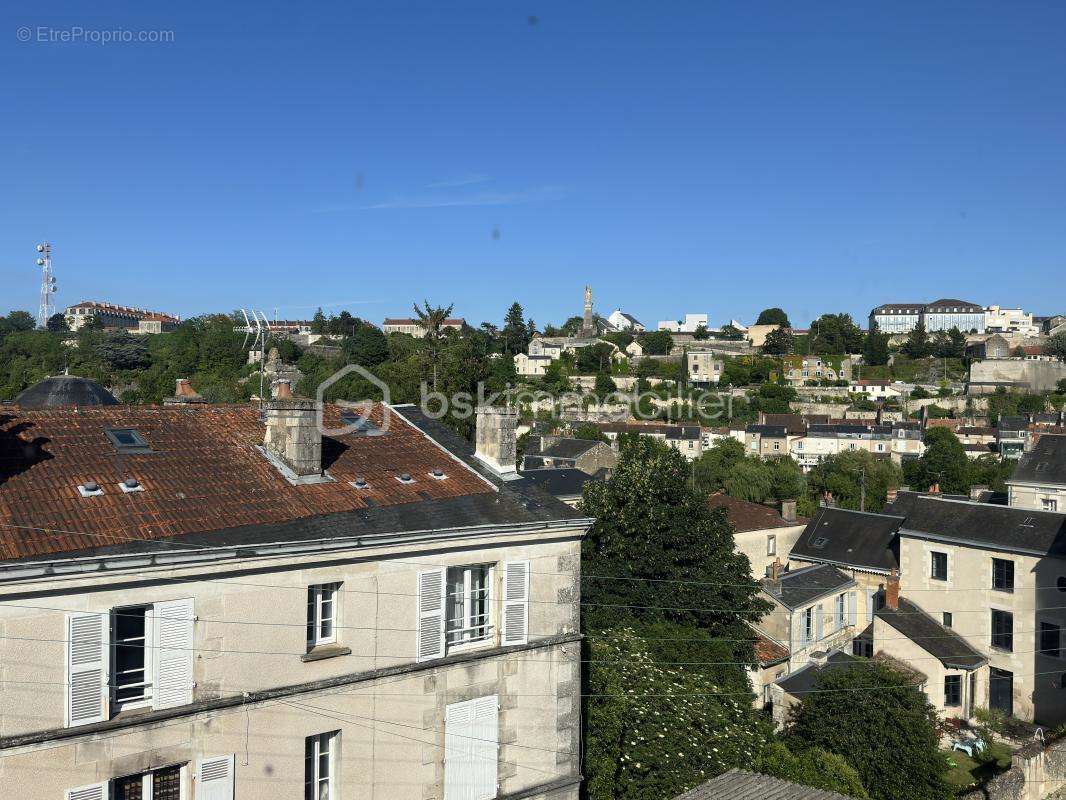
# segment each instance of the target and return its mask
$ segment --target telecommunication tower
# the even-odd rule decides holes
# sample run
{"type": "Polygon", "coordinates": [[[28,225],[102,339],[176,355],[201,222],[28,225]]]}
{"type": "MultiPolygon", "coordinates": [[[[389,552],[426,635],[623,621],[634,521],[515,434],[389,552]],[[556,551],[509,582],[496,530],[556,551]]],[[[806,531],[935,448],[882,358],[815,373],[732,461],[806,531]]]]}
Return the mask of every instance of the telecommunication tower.
{"type": "Polygon", "coordinates": [[[39,307],[37,317],[37,327],[42,329],[47,326],[48,321],[55,312],[55,308],[53,295],[57,292],[57,282],[52,270],[51,255],[51,245],[47,242],[37,245],[37,251],[39,255],[36,262],[42,271],[42,277],[39,307]]]}

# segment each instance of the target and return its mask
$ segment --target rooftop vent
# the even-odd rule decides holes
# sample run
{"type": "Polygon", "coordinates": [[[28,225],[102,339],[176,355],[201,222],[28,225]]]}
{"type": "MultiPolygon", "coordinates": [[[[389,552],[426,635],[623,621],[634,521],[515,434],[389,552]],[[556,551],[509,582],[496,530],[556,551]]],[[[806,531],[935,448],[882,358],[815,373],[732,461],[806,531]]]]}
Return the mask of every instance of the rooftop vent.
{"type": "Polygon", "coordinates": [[[348,429],[350,433],[354,435],[377,436],[384,435],[385,432],[367,418],[353,411],[343,411],[341,414],[341,421],[343,426],[348,429]]]}
{"type": "Polygon", "coordinates": [[[86,497],[103,495],[104,493],[101,487],[94,481],[87,481],[83,484],[78,486],[78,490],[82,497],[86,497]]]}
{"type": "Polygon", "coordinates": [[[396,476],[397,480],[402,483],[409,484],[414,482],[412,476],[408,473],[404,472],[396,476]]]}
{"type": "Polygon", "coordinates": [[[816,549],[823,549],[828,543],[829,539],[825,537],[816,537],[812,543],[812,547],[816,549]]]}
{"type": "Polygon", "coordinates": [[[369,483],[363,477],[359,477],[355,480],[350,482],[350,485],[358,489],[365,489],[369,488],[369,483]]]}
{"type": "Polygon", "coordinates": [[[439,480],[443,480],[447,478],[447,476],[442,470],[438,468],[433,470],[429,473],[432,478],[439,480]]]}
{"type": "Polygon", "coordinates": [[[143,487],[135,478],[129,478],[117,485],[125,493],[139,492],[144,491],[143,487]]]}

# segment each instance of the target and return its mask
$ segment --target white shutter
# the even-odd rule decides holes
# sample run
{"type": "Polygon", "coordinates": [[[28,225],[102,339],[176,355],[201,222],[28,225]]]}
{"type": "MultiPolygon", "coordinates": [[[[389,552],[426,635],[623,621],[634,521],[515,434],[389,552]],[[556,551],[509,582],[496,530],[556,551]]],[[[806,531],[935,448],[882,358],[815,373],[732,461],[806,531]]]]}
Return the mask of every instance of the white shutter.
{"type": "Polygon", "coordinates": [[[445,777],[444,800],[489,800],[497,795],[498,726],[498,697],[494,695],[447,706],[445,726],[445,777]]]}
{"type": "Polygon", "coordinates": [[[856,592],[853,591],[848,593],[847,604],[847,624],[854,627],[857,623],[857,619],[856,600],[857,602],[856,592]]]}
{"type": "Polygon", "coordinates": [[[67,790],[66,795],[66,800],[108,800],[109,796],[109,787],[107,782],[67,790]]]}
{"type": "Polygon", "coordinates": [[[445,592],[446,586],[444,569],[437,569],[418,573],[418,623],[417,662],[443,657],[445,650],[444,646],[445,632],[445,592]]]}
{"type": "Polygon", "coordinates": [[[190,704],[193,699],[193,651],[194,607],[192,598],[156,603],[153,608],[152,629],[153,651],[155,667],[154,676],[153,708],[162,709],[190,704]]]}
{"type": "Polygon", "coordinates": [[[503,628],[502,645],[523,644],[527,642],[528,636],[529,577],[530,569],[530,561],[505,562],[504,569],[503,628]]]}
{"type": "Polygon", "coordinates": [[[496,797],[498,788],[497,780],[499,709],[498,697],[494,695],[472,701],[474,705],[474,716],[472,728],[476,795],[472,800],[489,800],[496,797]]]}
{"type": "Polygon", "coordinates": [[[234,772],[235,760],[233,755],[200,759],[197,765],[195,800],[233,800],[234,794],[234,772]]]}
{"type": "Polygon", "coordinates": [[[110,616],[106,613],[69,613],[67,617],[68,638],[67,657],[67,710],[66,725],[70,727],[103,721],[108,717],[109,695],[108,691],[109,637],[110,616]]]}
{"type": "Polygon", "coordinates": [[[817,642],[822,640],[824,633],[824,613],[822,605],[820,603],[815,610],[816,621],[815,622],[815,641],[817,642]]]}

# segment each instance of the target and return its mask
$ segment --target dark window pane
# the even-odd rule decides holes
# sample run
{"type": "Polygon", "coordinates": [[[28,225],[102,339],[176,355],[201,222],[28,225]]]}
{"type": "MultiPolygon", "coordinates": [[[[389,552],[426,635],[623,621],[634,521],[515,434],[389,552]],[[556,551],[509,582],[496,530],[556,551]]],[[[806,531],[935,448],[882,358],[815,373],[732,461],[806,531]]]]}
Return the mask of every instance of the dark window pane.
{"type": "Polygon", "coordinates": [[[1013,615],[1009,612],[994,609],[991,613],[992,631],[992,646],[1002,650],[1013,651],[1013,615]]]}
{"type": "Polygon", "coordinates": [[[1061,652],[1061,630],[1060,626],[1052,623],[1040,622],[1040,652],[1045,655],[1059,657],[1061,652]]]}
{"type": "Polygon", "coordinates": [[[936,580],[947,580],[948,574],[947,553],[933,552],[931,555],[931,577],[936,580]]]}
{"type": "Polygon", "coordinates": [[[173,766],[153,772],[152,777],[153,789],[152,800],[180,800],[181,790],[181,766],[173,766]]]}
{"type": "Polygon", "coordinates": [[[142,800],[143,796],[143,775],[135,775],[117,779],[112,782],[113,795],[116,800],[142,800]]]}
{"type": "Polygon", "coordinates": [[[1012,591],[1014,587],[1014,565],[1013,561],[1000,559],[992,559],[993,573],[993,588],[997,590],[1006,591],[1012,591]]]}
{"type": "Polygon", "coordinates": [[[961,675],[947,675],[945,678],[945,705],[950,707],[961,705],[961,675]]]}

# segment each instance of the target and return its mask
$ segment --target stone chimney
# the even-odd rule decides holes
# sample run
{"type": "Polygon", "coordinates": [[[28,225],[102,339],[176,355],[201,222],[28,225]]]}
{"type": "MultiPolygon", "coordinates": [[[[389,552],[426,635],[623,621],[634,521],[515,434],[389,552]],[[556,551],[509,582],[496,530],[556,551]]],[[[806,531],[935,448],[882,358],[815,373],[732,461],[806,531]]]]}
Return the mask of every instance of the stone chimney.
{"type": "Polygon", "coordinates": [[[895,487],[889,487],[886,494],[886,504],[890,504],[895,502],[897,500],[898,496],[899,489],[895,487]]]}
{"type": "Polygon", "coordinates": [[[264,446],[268,453],[276,458],[295,473],[298,478],[322,475],[322,437],[317,425],[316,413],[317,405],[315,400],[287,397],[279,398],[264,403],[266,427],[264,446]]]}
{"type": "Polygon", "coordinates": [[[175,397],[199,397],[199,394],[192,388],[190,381],[186,378],[180,378],[176,380],[176,384],[175,397]]]}
{"type": "Polygon", "coordinates": [[[778,556],[769,566],[767,576],[763,581],[763,588],[770,594],[776,596],[780,596],[781,592],[781,578],[783,566],[778,556]]]}
{"type": "Polygon", "coordinates": [[[935,483],[929,488],[928,493],[933,494],[940,494],[941,492],[939,485],[939,483],[935,483]]]}
{"type": "Polygon", "coordinates": [[[973,485],[970,489],[970,499],[975,502],[979,501],[983,493],[990,488],[986,485],[973,485]]]}
{"type": "Polygon", "coordinates": [[[785,522],[792,524],[796,523],[797,519],[797,501],[794,499],[781,500],[781,515],[785,522]]]}
{"type": "Polygon", "coordinates": [[[898,611],[899,603],[900,584],[897,570],[893,568],[885,586],[885,606],[890,609],[898,611]]]}
{"type": "Polygon", "coordinates": [[[193,389],[189,380],[185,378],[178,378],[176,382],[175,395],[163,398],[163,405],[168,406],[181,405],[193,403],[199,404],[205,402],[204,398],[193,389]]]}
{"type": "Polygon", "coordinates": [[[277,379],[271,385],[272,397],[276,399],[292,399],[293,396],[290,379],[277,379]]]}
{"type": "Polygon", "coordinates": [[[481,406],[476,409],[476,440],[475,457],[499,475],[512,475],[516,473],[517,411],[509,408],[481,406]]]}

